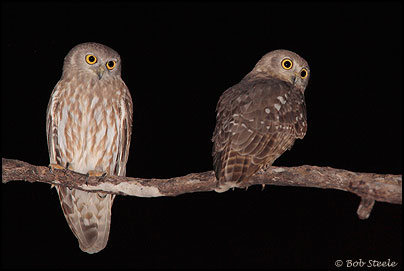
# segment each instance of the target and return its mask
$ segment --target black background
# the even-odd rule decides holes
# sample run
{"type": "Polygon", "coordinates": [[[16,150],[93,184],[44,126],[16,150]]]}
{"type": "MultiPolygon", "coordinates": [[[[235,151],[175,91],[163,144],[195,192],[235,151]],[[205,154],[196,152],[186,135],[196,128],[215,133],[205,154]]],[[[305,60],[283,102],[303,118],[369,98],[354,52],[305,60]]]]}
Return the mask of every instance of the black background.
{"type": "MultiPolygon", "coordinates": [[[[265,53],[280,48],[292,50],[306,59],[311,67],[311,77],[306,92],[309,129],[304,140],[298,140],[292,149],[277,160],[274,165],[290,166],[307,165],[327,166],[361,172],[402,174],[402,6],[401,2],[317,3],[293,2],[271,3],[214,2],[202,3],[20,3],[2,3],[1,28],[2,157],[22,160],[37,165],[48,165],[48,157],[45,130],[45,112],[51,92],[61,75],[63,58],[72,47],[81,42],[93,41],[105,44],[119,52],[123,60],[122,76],[131,91],[134,103],[134,127],[127,169],[128,177],[165,178],[212,170],[211,138],[215,123],[215,107],[220,96],[226,89],[239,82],[265,53]]],[[[239,189],[220,194],[213,192],[187,194],[175,197],[155,198],[117,197],[113,205],[110,237],[107,247],[98,254],[89,255],[81,251],[62,214],[56,191],[46,184],[14,182],[2,185],[1,231],[2,267],[198,267],[335,268],[335,260],[392,260],[402,265],[402,206],[377,202],[368,220],[357,219],[356,211],[360,200],[356,195],[341,191],[291,187],[267,186],[263,192],[260,186],[250,187],[247,191],[239,189]]]]}

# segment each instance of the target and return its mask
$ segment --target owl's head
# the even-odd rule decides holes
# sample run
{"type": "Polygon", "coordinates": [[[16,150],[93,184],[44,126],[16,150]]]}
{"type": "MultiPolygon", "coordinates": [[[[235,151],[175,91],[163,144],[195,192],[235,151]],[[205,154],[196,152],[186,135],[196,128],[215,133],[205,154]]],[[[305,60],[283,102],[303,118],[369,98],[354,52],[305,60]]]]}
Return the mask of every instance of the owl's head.
{"type": "Polygon", "coordinates": [[[297,54],[291,51],[281,49],[272,51],[263,56],[253,69],[251,73],[257,76],[268,76],[276,78],[289,83],[293,85],[300,90],[304,92],[309,80],[310,74],[310,70],[307,61],[305,60],[297,54]]]}
{"type": "Polygon", "coordinates": [[[63,73],[63,77],[68,76],[84,76],[88,79],[103,80],[117,76],[121,77],[121,58],[117,52],[107,46],[98,43],[90,42],[79,44],[72,48],[66,56],[64,60],[63,73]]]}

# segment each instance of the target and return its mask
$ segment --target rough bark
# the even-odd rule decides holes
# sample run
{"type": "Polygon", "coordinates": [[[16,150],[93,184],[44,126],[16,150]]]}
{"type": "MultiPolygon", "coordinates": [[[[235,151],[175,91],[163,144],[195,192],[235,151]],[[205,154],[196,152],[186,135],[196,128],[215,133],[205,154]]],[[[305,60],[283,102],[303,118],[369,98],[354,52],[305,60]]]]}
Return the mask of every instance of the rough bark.
{"type": "Polygon", "coordinates": [[[32,165],[22,161],[2,158],[2,182],[22,180],[30,182],[42,182],[57,185],[61,185],[88,191],[101,191],[114,194],[144,197],[175,196],[187,193],[210,191],[222,192],[234,187],[243,188],[258,184],[265,185],[296,186],[333,189],[341,190],[353,193],[362,198],[357,213],[360,219],[368,218],[373,207],[375,201],[387,202],[395,204],[402,204],[402,175],[367,173],[360,173],[328,167],[321,167],[305,165],[297,167],[270,167],[266,170],[257,173],[244,183],[238,184],[229,184],[224,187],[217,187],[217,182],[213,171],[189,174],[184,176],[165,179],[143,179],[139,178],[110,176],[100,177],[91,177],[68,170],[50,169],[49,167],[32,165]]]}

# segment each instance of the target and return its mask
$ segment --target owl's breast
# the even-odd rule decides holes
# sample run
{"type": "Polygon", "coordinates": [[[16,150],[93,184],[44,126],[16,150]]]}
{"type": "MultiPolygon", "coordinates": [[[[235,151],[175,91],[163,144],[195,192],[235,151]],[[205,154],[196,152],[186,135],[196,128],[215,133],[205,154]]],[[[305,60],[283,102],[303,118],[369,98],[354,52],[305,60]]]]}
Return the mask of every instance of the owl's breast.
{"type": "Polygon", "coordinates": [[[106,172],[113,172],[115,165],[118,151],[119,137],[119,129],[120,123],[119,119],[120,113],[118,95],[107,95],[102,91],[82,91],[78,90],[72,95],[66,95],[66,99],[62,101],[61,108],[61,118],[59,124],[59,132],[58,137],[62,153],[62,158],[69,163],[71,169],[84,174],[91,170],[106,172]]]}

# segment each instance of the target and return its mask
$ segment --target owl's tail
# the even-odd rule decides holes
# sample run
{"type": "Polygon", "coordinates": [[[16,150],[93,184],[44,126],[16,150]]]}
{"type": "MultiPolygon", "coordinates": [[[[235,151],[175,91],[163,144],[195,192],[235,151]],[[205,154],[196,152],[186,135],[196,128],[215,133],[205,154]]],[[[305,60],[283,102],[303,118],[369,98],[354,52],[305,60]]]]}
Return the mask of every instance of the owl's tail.
{"type": "Polygon", "coordinates": [[[218,181],[219,187],[215,190],[218,192],[223,192],[225,191],[234,184],[237,184],[248,179],[251,176],[257,171],[259,170],[260,166],[253,163],[251,157],[247,155],[242,155],[237,151],[231,149],[229,145],[227,145],[222,152],[214,152],[213,158],[215,175],[218,181]]]}
{"type": "Polygon", "coordinates": [[[111,210],[114,198],[114,195],[109,194],[93,193],[75,189],[71,189],[67,187],[56,186],[59,195],[60,203],[69,226],[78,240],[80,249],[90,254],[96,253],[105,248],[108,241],[111,218],[111,210]]]}

